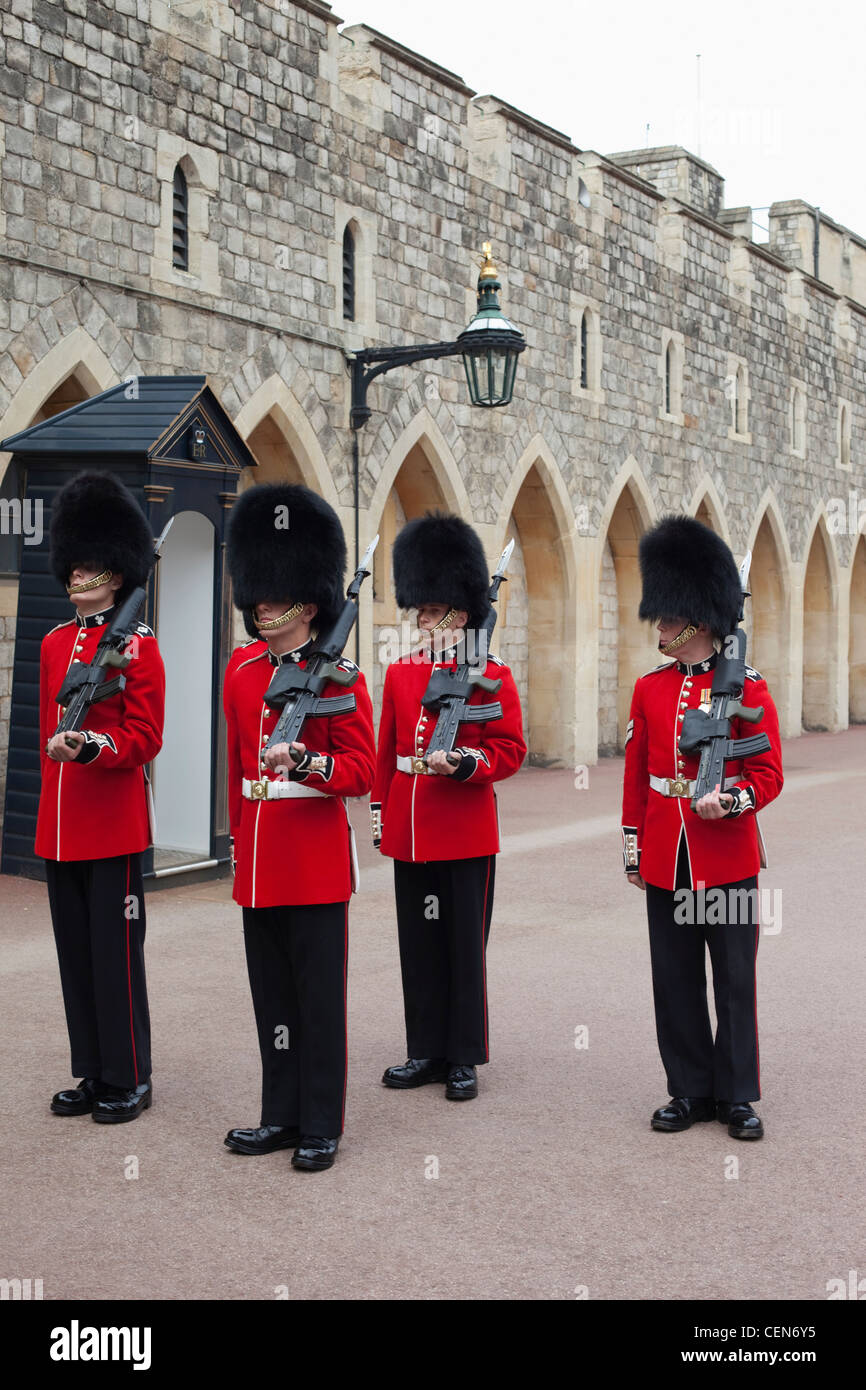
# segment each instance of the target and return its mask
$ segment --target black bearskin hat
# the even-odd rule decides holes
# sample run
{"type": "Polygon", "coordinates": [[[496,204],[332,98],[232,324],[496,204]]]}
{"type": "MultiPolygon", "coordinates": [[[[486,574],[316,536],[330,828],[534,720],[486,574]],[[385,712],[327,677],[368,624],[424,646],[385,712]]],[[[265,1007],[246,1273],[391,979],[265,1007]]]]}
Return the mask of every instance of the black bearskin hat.
{"type": "Polygon", "coordinates": [[[738,570],[730,548],[716,533],[696,519],[683,515],[672,515],[664,518],[642,537],[639,546],[639,559],[643,588],[638,618],[651,621],[676,617],[698,624],[706,624],[716,638],[723,637],[736,629],[742,604],[742,594],[738,570]]]}
{"type": "Polygon", "coordinates": [[[399,533],[393,547],[393,568],[397,603],[401,608],[410,609],[424,604],[439,603],[468,612],[467,627],[478,629],[489,613],[490,575],[481,541],[474,529],[458,516],[440,512],[429,512],[422,517],[408,522],[399,533]]]}
{"type": "Polygon", "coordinates": [[[243,612],[246,630],[253,638],[262,638],[253,621],[253,609],[257,602],[286,600],[318,605],[315,627],[322,633],[335,623],[343,607],[346,544],[341,522],[330,504],[305,486],[285,484],[256,484],[242,492],[230,513],[227,537],[227,564],[232,579],[234,604],[243,612]]]}
{"type": "Polygon", "coordinates": [[[123,575],[123,582],[114,599],[119,604],[137,587],[147,583],[154,555],[154,538],[147,519],[130,491],[118,478],[109,472],[85,471],[76,475],[59,490],[53,504],[50,525],[50,564],[57,579],[66,590],[71,570],[78,564],[100,572],[107,569],[123,575]]]}

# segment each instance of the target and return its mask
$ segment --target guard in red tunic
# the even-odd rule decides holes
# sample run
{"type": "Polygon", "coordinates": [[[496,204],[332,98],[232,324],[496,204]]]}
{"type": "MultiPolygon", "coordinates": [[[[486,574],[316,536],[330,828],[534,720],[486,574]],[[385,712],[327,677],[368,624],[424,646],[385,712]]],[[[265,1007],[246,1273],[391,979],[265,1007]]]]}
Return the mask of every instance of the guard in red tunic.
{"type": "MultiPolygon", "coordinates": [[[[526,754],[519,699],[511,672],[498,658],[488,655],[485,676],[502,682],[495,696],[502,706],[502,719],[460,725],[454,764],[442,750],[425,754],[438,717],[421,704],[433,670],[453,668],[466,660],[467,633],[477,634],[489,611],[489,575],[481,542],[472,528],[455,515],[430,514],[406,524],[394,544],[393,563],[397,603],[405,609],[416,608],[424,646],[391,665],[386,672],[371,811],[374,843],[394,861],[396,905],[409,1060],[384,1071],[383,1084],[401,1089],[445,1081],[447,1099],[466,1100],[477,1096],[477,1064],[489,1061],[486,950],[491,918],[499,832],[494,784],[518,772],[526,754]]],[[[476,687],[470,703],[488,703],[492,697],[476,687]]]]}
{"type": "Polygon", "coordinates": [[[63,711],[56,698],[73,663],[90,664],[114,609],[134,588],[147,583],[155,545],[149,525],[131,493],[111,474],[92,472],[75,476],[56,496],[51,519],[51,566],[76,608],[76,617],[48,632],[41,645],[40,682],[41,785],[35,849],[44,859],[71,1048],[72,1072],[83,1078],[75,1088],[57,1093],[49,1108],[60,1115],[90,1114],[99,1123],[117,1123],[135,1119],[152,1102],[150,1028],[144,961],[145,917],[141,854],[152,842],[144,768],[161,750],[164,712],[164,671],[154,634],[145,624],[137,624],[123,691],[91,705],[82,732],[54,736],[63,711]]]}
{"type": "MultiPolygon", "coordinates": [[[[279,665],[290,662],[303,668],[315,645],[310,633],[324,637],[342,611],[346,546],[338,516],[325,501],[301,485],[260,485],[245,491],[235,504],[230,521],[227,556],[236,603],[254,640],[233,652],[223,687],[228,739],[229,809],[235,867],[234,899],[242,906],[245,946],[263,1070],[261,1126],[230,1131],[224,1142],[237,1153],[259,1154],[292,1147],[294,1167],[314,1171],[332,1167],[344,1124],[347,1061],[346,986],[349,899],[355,885],[354,844],[345,798],[366,796],[373,782],[375,751],[371,703],[361,673],[350,688],[356,702],[355,712],[309,718],[299,740],[263,752],[280,715],[263,698],[279,665]]],[[[323,691],[324,700],[347,692],[332,680],[323,691]]],[[[357,669],[344,657],[343,671],[357,669]]]]}
{"type": "Polygon", "coordinates": [[[764,1129],[750,1102],[760,1098],[755,969],[759,934],[757,890],[761,853],[757,813],[780,793],[783,780],[778,718],[767,685],[758,672],[747,665],[742,706],[763,707],[762,721],[730,720],[733,739],[765,731],[771,751],[726,764],[726,780],[690,807],[700,757],[680,750],[679,741],[687,709],[708,709],[719,646],[736,627],[743,598],[737,567],[728,546],[708,528],[690,517],[667,517],[642,538],[639,554],[644,589],[638,616],[658,624],[660,653],[670,658],[636,682],[626,740],[622,824],[625,870],[630,882],[646,891],[657,1036],[672,1101],[653,1113],[654,1130],[682,1131],[698,1120],[720,1119],[737,1139],[761,1139],[764,1129]],[[705,955],[709,947],[718,1027],[713,1038],[707,1003],[705,955]]]}

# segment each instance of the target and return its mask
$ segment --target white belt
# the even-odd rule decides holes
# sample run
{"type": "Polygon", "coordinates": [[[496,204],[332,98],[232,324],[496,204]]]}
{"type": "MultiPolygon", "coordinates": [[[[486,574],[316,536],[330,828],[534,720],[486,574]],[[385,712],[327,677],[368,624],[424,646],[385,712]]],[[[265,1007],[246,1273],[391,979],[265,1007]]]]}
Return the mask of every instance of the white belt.
{"type": "Polygon", "coordinates": [[[420,775],[429,774],[430,770],[423,759],[397,755],[396,759],[397,769],[402,772],[415,775],[420,775]]]}
{"type": "Polygon", "coordinates": [[[326,796],[327,793],[299,782],[266,780],[254,781],[244,778],[242,782],[242,796],[254,801],[326,796]]]}
{"type": "MultiPolygon", "coordinates": [[[[691,799],[694,795],[696,782],[682,779],[664,778],[649,774],[649,781],[651,788],[665,796],[691,799]]],[[[727,791],[738,783],[740,779],[732,776],[725,779],[723,790],[727,791]]]]}

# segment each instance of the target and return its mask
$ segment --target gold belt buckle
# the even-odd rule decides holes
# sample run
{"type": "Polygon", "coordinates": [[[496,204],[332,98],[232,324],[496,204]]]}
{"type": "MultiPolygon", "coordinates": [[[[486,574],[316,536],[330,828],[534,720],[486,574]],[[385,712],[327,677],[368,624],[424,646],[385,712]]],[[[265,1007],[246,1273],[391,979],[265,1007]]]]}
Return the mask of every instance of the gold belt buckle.
{"type": "Polygon", "coordinates": [[[674,779],[667,778],[668,796],[681,797],[688,795],[688,782],[678,778],[674,779]]]}
{"type": "Polygon", "coordinates": [[[255,781],[251,783],[250,792],[250,796],[252,800],[257,800],[268,799],[268,783],[265,781],[255,781]]]}
{"type": "Polygon", "coordinates": [[[413,761],[413,772],[416,774],[425,774],[429,771],[423,758],[415,758],[413,761]]]}

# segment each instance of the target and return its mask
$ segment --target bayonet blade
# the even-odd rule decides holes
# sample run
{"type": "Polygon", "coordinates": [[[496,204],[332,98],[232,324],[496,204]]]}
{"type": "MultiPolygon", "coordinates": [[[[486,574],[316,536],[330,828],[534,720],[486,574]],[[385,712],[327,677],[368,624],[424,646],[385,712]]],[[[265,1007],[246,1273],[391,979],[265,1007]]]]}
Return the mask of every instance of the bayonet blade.
{"type": "Polygon", "coordinates": [[[739,574],[740,583],[743,593],[748,593],[748,584],[750,569],[752,558],[752,553],[750,549],[746,554],[740,567],[739,574]]]}
{"type": "Polygon", "coordinates": [[[380,538],[378,532],[368,547],[359,565],[359,570],[369,574],[371,561],[378,544],[380,538]]]}
{"type": "Polygon", "coordinates": [[[515,539],[512,538],[503,551],[496,570],[493,577],[505,577],[508,565],[515,546],[515,539]]]}
{"type": "Polygon", "coordinates": [[[159,557],[163,545],[170,529],[174,522],[175,518],[173,515],[166,524],[160,535],[154,544],[154,553],[156,557],[159,557]]]}

